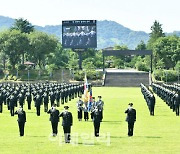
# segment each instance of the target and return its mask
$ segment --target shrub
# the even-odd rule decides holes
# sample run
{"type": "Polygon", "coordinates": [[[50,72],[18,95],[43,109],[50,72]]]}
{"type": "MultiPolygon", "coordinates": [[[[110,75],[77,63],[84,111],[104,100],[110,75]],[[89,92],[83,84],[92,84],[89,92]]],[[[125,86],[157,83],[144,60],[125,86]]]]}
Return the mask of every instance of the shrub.
{"type": "MultiPolygon", "coordinates": [[[[87,77],[87,79],[94,80],[101,79],[102,77],[102,73],[98,72],[95,70],[88,70],[86,71],[87,77]]],[[[84,71],[83,71],[79,70],[81,71],[76,71],[74,77],[75,80],[79,81],[83,81],[84,79],[85,74],[84,71]]]]}
{"type": "Polygon", "coordinates": [[[177,81],[178,76],[177,78],[177,72],[173,70],[164,70],[163,76],[162,79],[164,81],[168,80],[166,81],[169,82],[177,81]],[[166,78],[166,76],[167,76],[167,77],[166,78]]]}
{"type": "Polygon", "coordinates": [[[150,70],[145,63],[141,61],[137,61],[135,65],[136,69],[138,69],[140,71],[144,71],[148,72],[150,70]]]}
{"type": "Polygon", "coordinates": [[[155,79],[159,81],[162,81],[163,74],[163,70],[159,69],[160,70],[155,70],[153,73],[155,79]]]}
{"type": "Polygon", "coordinates": [[[176,71],[174,70],[157,70],[153,72],[154,78],[157,80],[166,82],[166,79],[168,83],[169,82],[177,81],[178,75],[176,71]]]}

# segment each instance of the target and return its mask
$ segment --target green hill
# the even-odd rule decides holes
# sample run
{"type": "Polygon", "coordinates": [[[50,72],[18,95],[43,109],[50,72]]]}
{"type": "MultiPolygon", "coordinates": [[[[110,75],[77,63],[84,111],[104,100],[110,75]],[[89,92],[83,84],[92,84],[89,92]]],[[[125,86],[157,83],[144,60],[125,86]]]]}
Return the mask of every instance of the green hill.
{"type": "MultiPolygon", "coordinates": [[[[139,43],[142,39],[145,43],[147,42],[149,38],[149,34],[145,32],[141,31],[134,31],[114,21],[102,20],[104,21],[98,21],[97,24],[97,33],[98,49],[106,48],[112,46],[119,44],[117,45],[127,45],[129,49],[134,49],[139,43]]],[[[62,29],[62,25],[48,25],[43,27],[39,26],[35,26],[35,28],[41,31],[56,35],[61,41],[62,29]]],[[[5,28],[9,28],[14,23],[14,19],[8,17],[0,16],[0,30],[5,28]]],[[[180,36],[180,31],[175,31],[172,33],[166,35],[170,35],[175,34],[179,36],[180,36]]]]}

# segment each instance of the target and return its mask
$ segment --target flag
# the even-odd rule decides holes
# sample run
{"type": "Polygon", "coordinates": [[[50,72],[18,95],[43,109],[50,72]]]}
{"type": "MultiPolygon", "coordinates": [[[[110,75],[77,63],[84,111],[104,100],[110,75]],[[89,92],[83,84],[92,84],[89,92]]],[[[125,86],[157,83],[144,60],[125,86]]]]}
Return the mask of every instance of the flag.
{"type": "Polygon", "coordinates": [[[92,89],[91,87],[89,97],[88,108],[88,112],[90,112],[92,105],[92,89]]]}
{"type": "Polygon", "coordinates": [[[85,72],[84,85],[84,103],[87,103],[88,101],[88,84],[86,74],[85,72]]]}

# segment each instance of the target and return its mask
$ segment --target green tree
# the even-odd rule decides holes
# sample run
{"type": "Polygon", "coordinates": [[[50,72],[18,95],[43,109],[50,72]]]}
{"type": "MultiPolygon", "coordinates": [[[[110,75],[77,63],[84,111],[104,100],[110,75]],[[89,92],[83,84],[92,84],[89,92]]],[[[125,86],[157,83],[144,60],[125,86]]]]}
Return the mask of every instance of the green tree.
{"type": "Polygon", "coordinates": [[[157,64],[161,62],[161,64],[164,64],[165,69],[174,68],[177,62],[180,58],[180,45],[179,47],[180,38],[176,36],[169,36],[167,37],[163,37],[158,39],[153,47],[155,63],[156,64],[156,68],[158,68],[158,66],[157,64]]]}
{"type": "Polygon", "coordinates": [[[151,27],[150,39],[149,40],[147,46],[148,49],[152,49],[153,45],[153,44],[157,39],[161,37],[165,37],[165,33],[164,33],[162,28],[162,24],[160,24],[156,19],[155,21],[151,27]]]}
{"type": "Polygon", "coordinates": [[[136,50],[146,50],[146,43],[145,45],[144,41],[141,40],[140,42],[135,49],[136,50]]]}
{"type": "Polygon", "coordinates": [[[19,63],[20,61],[20,54],[22,54],[22,51],[27,50],[28,50],[28,46],[29,42],[27,35],[17,30],[13,30],[9,31],[10,30],[6,31],[5,31],[1,33],[0,40],[1,44],[0,42],[1,49],[8,57],[9,60],[11,64],[13,69],[15,69],[15,65],[19,63]]]}
{"type": "MultiPolygon", "coordinates": [[[[73,52],[69,50],[63,50],[62,45],[59,43],[58,43],[56,48],[55,51],[56,52],[52,52],[48,55],[46,60],[48,65],[51,64],[53,64],[59,68],[66,68],[68,65],[69,56],[68,58],[69,55],[69,52],[73,52]]],[[[73,59],[73,56],[72,57],[73,59]]]]}
{"type": "MultiPolygon", "coordinates": [[[[18,30],[22,33],[26,33],[29,34],[29,33],[34,31],[34,27],[28,20],[21,18],[17,19],[15,19],[15,21],[13,25],[10,29],[12,30],[16,29],[14,30],[18,30]]],[[[25,57],[24,56],[26,52],[24,51],[22,51],[22,63],[24,66],[24,59],[25,57]]]]}
{"type": "Polygon", "coordinates": [[[52,35],[49,35],[45,33],[36,31],[33,32],[29,34],[29,36],[31,49],[32,53],[31,51],[30,56],[29,58],[36,62],[39,66],[41,69],[43,64],[44,67],[45,66],[47,62],[45,60],[49,53],[55,52],[57,45],[58,41],[59,40],[52,35]]]}
{"type": "Polygon", "coordinates": [[[18,30],[23,33],[28,33],[29,35],[29,33],[34,31],[34,27],[28,20],[21,18],[17,19],[15,19],[15,22],[11,28],[11,30],[15,30],[13,29],[18,30]]]}

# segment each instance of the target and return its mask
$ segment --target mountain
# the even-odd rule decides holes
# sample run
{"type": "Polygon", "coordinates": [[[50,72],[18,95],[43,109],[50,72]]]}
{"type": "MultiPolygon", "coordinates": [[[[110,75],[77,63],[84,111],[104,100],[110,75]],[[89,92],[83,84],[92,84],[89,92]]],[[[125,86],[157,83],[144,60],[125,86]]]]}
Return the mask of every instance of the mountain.
{"type": "MultiPolygon", "coordinates": [[[[97,24],[97,41],[98,49],[101,49],[116,45],[127,45],[129,49],[135,49],[135,48],[140,42],[142,39],[146,44],[149,38],[149,34],[145,32],[141,31],[134,31],[116,22],[112,21],[102,20],[104,21],[98,21],[97,24]]],[[[48,25],[43,27],[39,26],[35,26],[36,29],[40,31],[47,32],[47,33],[56,35],[61,41],[62,29],[62,25],[48,25]]],[[[14,19],[8,17],[0,16],[0,30],[3,29],[11,27],[14,22],[14,19]]],[[[175,34],[179,36],[180,36],[180,31],[176,31],[170,34],[175,34]]]]}

